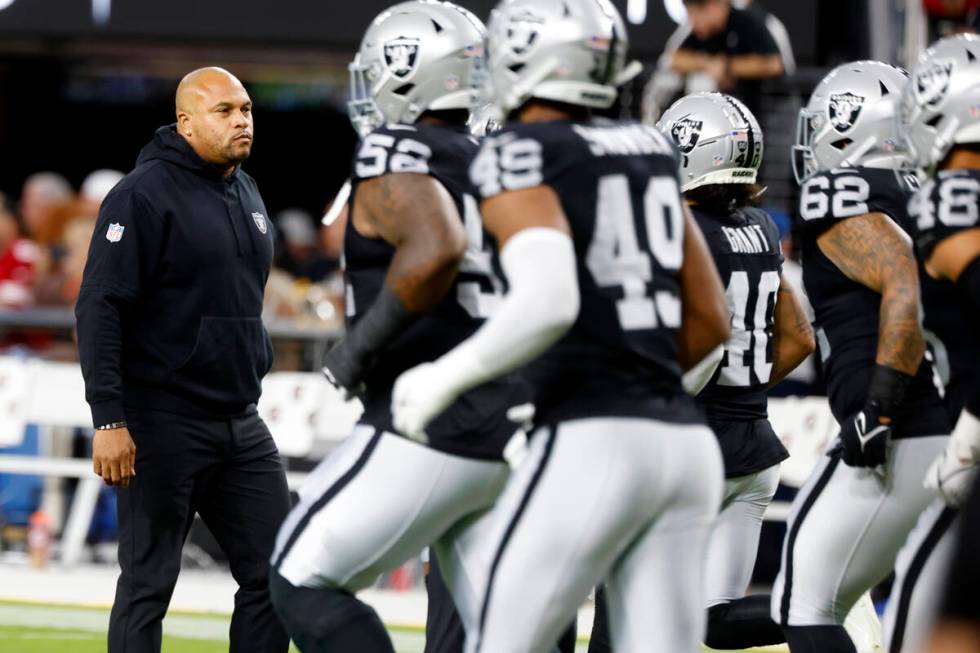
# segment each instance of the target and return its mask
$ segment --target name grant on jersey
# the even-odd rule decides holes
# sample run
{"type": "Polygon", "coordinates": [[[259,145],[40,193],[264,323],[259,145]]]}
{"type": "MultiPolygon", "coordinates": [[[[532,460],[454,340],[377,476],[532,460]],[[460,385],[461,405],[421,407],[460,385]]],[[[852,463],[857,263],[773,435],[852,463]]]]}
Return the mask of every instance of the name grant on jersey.
{"type": "Polygon", "coordinates": [[[721,229],[730,244],[733,253],[750,254],[757,254],[772,253],[761,225],[749,225],[742,227],[722,227],[721,229]]]}
{"type": "Polygon", "coordinates": [[[663,134],[653,127],[646,125],[603,126],[597,127],[579,125],[573,125],[572,129],[580,136],[588,142],[591,153],[595,156],[615,156],[659,154],[672,155],[673,149],[663,134]]]}

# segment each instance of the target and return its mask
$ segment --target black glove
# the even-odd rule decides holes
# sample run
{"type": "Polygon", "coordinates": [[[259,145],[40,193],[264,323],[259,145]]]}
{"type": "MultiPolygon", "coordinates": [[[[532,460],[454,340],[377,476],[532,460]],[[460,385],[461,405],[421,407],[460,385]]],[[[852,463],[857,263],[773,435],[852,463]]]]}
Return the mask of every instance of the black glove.
{"type": "Polygon", "coordinates": [[[882,416],[877,401],[870,399],[863,409],[845,420],[841,429],[842,459],[845,464],[855,467],[875,467],[882,464],[886,461],[887,446],[891,437],[891,425],[880,421],[882,416]]]}
{"type": "Polygon", "coordinates": [[[875,366],[867,400],[862,410],[844,420],[841,426],[841,457],[845,464],[856,467],[876,467],[885,463],[887,456],[887,448],[892,432],[892,417],[903,397],[913,377],[888,366],[879,364],[875,366]]]}
{"type": "Polygon", "coordinates": [[[357,355],[353,350],[348,338],[344,338],[330,349],[324,356],[322,363],[322,372],[329,382],[337,388],[346,399],[360,395],[364,389],[363,380],[371,366],[371,361],[365,357],[357,355]]]}

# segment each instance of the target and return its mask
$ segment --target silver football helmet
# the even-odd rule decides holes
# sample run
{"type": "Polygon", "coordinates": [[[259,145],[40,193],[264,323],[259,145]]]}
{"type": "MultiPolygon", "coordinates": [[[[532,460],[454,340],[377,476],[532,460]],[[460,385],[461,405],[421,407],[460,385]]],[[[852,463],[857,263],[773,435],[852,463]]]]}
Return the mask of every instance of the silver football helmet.
{"type": "Polygon", "coordinates": [[[897,168],[903,161],[894,132],[894,117],[897,103],[909,75],[902,69],[876,61],[858,61],[839,66],[826,75],[813,92],[807,105],[799,112],[796,143],[793,149],[793,168],[796,179],[799,183],[817,172],[839,167],[860,166],[883,168],[897,168]]]}
{"type": "Polygon", "coordinates": [[[685,192],[708,184],[755,184],[763,153],[763,135],[756,117],[737,99],[721,93],[707,92],[685,96],[673,104],[661,117],[656,126],[675,142],[682,154],[681,175],[681,190],[685,192]]]}
{"type": "Polygon", "coordinates": [[[971,33],[940,39],[921,55],[912,71],[911,78],[902,95],[898,111],[897,130],[909,155],[910,164],[919,170],[930,171],[943,160],[954,145],[962,143],[980,143],[980,37],[971,33]]]}
{"type": "Polygon", "coordinates": [[[423,112],[431,110],[472,109],[478,100],[485,76],[485,26],[471,12],[452,3],[439,0],[412,0],[395,5],[379,14],[371,23],[349,68],[351,88],[348,109],[353,126],[362,136],[385,122],[413,124],[423,112]]]}
{"type": "Polygon", "coordinates": [[[492,87],[490,95],[502,118],[532,98],[557,101],[586,107],[609,108],[618,95],[617,87],[635,73],[633,65],[624,70],[628,42],[626,29],[618,10],[607,0],[502,0],[493,11],[488,24],[489,34],[488,58],[492,87]]]}

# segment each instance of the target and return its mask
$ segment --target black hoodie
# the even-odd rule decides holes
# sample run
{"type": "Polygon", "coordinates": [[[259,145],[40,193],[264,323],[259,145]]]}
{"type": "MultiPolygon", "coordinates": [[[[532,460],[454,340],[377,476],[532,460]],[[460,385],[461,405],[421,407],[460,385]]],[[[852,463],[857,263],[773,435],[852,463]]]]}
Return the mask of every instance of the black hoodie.
{"type": "Polygon", "coordinates": [[[253,179],[239,168],[227,177],[202,160],[172,125],[159,128],[151,142],[141,151],[135,168],[106,197],[94,232],[76,310],[79,351],[86,390],[96,426],[124,420],[124,406],[158,409],[207,417],[225,417],[246,413],[260,396],[261,380],[272,364],[272,347],[261,320],[264,288],[272,260],[273,236],[266,210],[253,179]]]}

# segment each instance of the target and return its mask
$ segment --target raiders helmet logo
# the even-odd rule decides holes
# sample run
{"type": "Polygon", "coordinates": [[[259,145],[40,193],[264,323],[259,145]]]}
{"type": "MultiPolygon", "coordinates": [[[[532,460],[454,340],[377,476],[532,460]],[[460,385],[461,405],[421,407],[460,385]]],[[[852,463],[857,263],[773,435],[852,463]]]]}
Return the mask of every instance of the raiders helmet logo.
{"type": "Polygon", "coordinates": [[[419,49],[419,38],[400,37],[386,42],[383,49],[385,63],[395,76],[401,79],[406,79],[417,69],[419,49]]]}
{"type": "Polygon", "coordinates": [[[522,58],[529,54],[538,41],[541,27],[543,23],[542,19],[530,13],[525,13],[512,17],[506,29],[506,44],[513,54],[522,58]]]}
{"type": "Polygon", "coordinates": [[[830,121],[834,128],[839,132],[845,132],[852,128],[856,122],[861,112],[866,98],[849,92],[831,94],[829,105],[829,113],[830,121]]]}
{"type": "Polygon", "coordinates": [[[672,138],[677,145],[680,151],[684,154],[690,153],[696,146],[700,136],[703,123],[700,121],[688,118],[683,118],[676,121],[671,127],[670,133],[672,138]]]}
{"type": "Polygon", "coordinates": [[[937,106],[945,97],[949,89],[950,79],[954,61],[936,61],[916,72],[914,92],[919,105],[937,106]]]}

